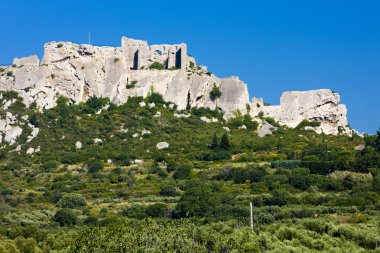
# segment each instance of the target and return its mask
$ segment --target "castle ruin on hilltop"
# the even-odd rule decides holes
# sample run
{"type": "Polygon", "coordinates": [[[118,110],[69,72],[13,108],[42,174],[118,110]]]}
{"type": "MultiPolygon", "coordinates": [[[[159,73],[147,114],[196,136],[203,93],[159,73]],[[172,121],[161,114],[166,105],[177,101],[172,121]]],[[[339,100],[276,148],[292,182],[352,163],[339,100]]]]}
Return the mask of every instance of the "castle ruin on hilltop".
{"type": "Polygon", "coordinates": [[[154,62],[158,62],[162,64],[165,69],[185,69],[187,62],[187,45],[183,43],[179,44],[170,45],[166,44],[156,45],[148,45],[147,41],[133,39],[125,37],[122,37],[121,41],[122,49],[126,50],[128,57],[128,65],[130,69],[137,70],[145,67],[150,64],[154,62]]]}
{"type": "Polygon", "coordinates": [[[0,90],[10,90],[17,91],[27,105],[35,103],[38,108],[45,109],[54,107],[59,96],[66,96],[72,104],[83,102],[92,97],[108,97],[112,103],[123,104],[131,97],[146,97],[153,91],[162,95],[165,101],[176,104],[178,110],[185,110],[192,107],[202,107],[222,110],[226,119],[243,114],[249,114],[258,121],[262,122],[261,117],[270,117],[276,120],[280,124],[293,128],[298,126],[304,120],[315,122],[319,122],[319,126],[311,128],[319,133],[332,134],[352,134],[347,119],[347,108],[340,103],[340,95],[327,89],[308,91],[285,92],[281,98],[280,106],[266,106],[262,99],[254,99],[250,102],[247,85],[236,77],[220,78],[208,71],[206,66],[197,65],[195,59],[187,54],[187,45],[183,43],[171,45],[166,44],[158,45],[150,45],[145,41],[122,37],[121,46],[117,47],[88,45],[69,42],[49,42],[45,44],[43,57],[41,61],[35,56],[14,59],[13,64],[9,66],[3,66],[0,75],[0,90]],[[214,87],[219,88],[221,95],[216,99],[211,99],[210,95],[214,87]]]}

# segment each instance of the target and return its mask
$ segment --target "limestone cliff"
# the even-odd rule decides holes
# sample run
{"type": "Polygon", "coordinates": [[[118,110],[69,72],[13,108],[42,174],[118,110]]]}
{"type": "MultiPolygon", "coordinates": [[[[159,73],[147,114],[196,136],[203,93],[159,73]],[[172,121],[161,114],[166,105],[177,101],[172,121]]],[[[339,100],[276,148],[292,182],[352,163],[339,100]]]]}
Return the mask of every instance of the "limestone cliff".
{"type": "Polygon", "coordinates": [[[244,114],[249,113],[254,117],[258,116],[261,111],[265,116],[274,118],[281,124],[291,127],[295,127],[304,119],[321,122],[320,126],[314,129],[318,132],[333,134],[344,133],[351,134],[346,117],[346,107],[339,104],[339,95],[329,90],[321,90],[302,92],[284,92],[279,106],[264,106],[263,99],[254,99],[250,104],[247,86],[236,77],[224,78],[219,78],[209,72],[206,67],[197,65],[195,59],[187,55],[187,44],[169,45],[150,45],[145,41],[130,39],[123,36],[121,47],[103,47],[67,42],[50,42],[45,45],[43,58],[40,62],[37,56],[32,56],[14,60],[13,65],[4,67],[3,71],[0,75],[0,90],[16,90],[28,105],[35,101],[40,108],[50,108],[55,106],[57,97],[61,95],[68,97],[72,103],[78,103],[84,101],[93,96],[100,97],[108,97],[113,103],[120,104],[124,103],[132,96],[141,96],[145,97],[153,90],[161,94],[166,101],[174,102],[179,110],[191,107],[205,107],[213,109],[217,107],[224,111],[226,119],[232,116],[234,112],[238,110],[244,114]],[[210,92],[214,86],[219,87],[222,95],[213,102],[210,98],[210,92]],[[152,64],[157,64],[154,69],[152,64]]]}
{"type": "Polygon", "coordinates": [[[252,116],[257,116],[261,111],[264,117],[272,117],[281,124],[293,128],[297,127],[303,120],[307,120],[311,122],[319,122],[320,126],[312,128],[307,127],[314,130],[318,133],[322,133],[335,135],[340,134],[345,134],[352,135],[353,131],[349,128],[346,115],[347,110],[345,105],[339,104],[340,98],[339,94],[327,89],[320,89],[322,90],[300,91],[286,92],[282,94],[280,101],[280,105],[274,106],[265,106],[262,99],[258,99],[254,98],[252,101],[253,105],[252,116]]]}

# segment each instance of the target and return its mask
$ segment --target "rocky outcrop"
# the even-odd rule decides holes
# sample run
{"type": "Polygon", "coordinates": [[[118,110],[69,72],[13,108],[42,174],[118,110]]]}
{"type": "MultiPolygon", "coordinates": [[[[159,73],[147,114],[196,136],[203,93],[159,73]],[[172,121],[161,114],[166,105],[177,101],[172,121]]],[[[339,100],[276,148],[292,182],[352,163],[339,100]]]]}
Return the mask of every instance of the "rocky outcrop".
{"type": "Polygon", "coordinates": [[[262,99],[253,98],[252,107],[253,109],[251,113],[254,116],[258,116],[261,111],[264,117],[271,117],[283,125],[293,128],[297,127],[304,119],[311,122],[320,122],[320,126],[314,127],[312,128],[318,133],[322,133],[335,135],[340,134],[346,134],[351,135],[352,131],[348,125],[346,114],[347,110],[345,105],[339,104],[340,98],[339,94],[327,89],[322,89],[318,90],[286,92],[282,94],[280,101],[280,105],[274,106],[265,106],[262,99]]]}
{"type": "MultiPolygon", "coordinates": [[[[165,100],[176,104],[179,110],[191,107],[204,107],[223,110],[226,118],[232,117],[237,110],[243,114],[249,113],[254,117],[258,117],[260,113],[273,118],[281,124],[291,127],[296,127],[302,120],[317,121],[322,123],[319,127],[315,127],[315,131],[330,134],[346,133],[351,134],[351,130],[348,126],[346,115],[346,107],[339,104],[339,95],[329,90],[321,90],[302,92],[287,92],[282,95],[280,106],[265,106],[262,99],[254,99],[250,104],[247,85],[236,77],[219,78],[209,72],[205,66],[198,66],[194,58],[187,55],[187,44],[167,45],[150,45],[145,41],[130,39],[123,36],[121,47],[103,47],[67,42],[50,42],[45,45],[43,58],[40,64],[37,56],[15,59],[12,66],[7,66],[0,74],[0,90],[13,90],[18,92],[26,104],[30,104],[35,101],[39,108],[50,108],[55,106],[57,97],[61,95],[68,97],[72,103],[78,103],[84,101],[93,96],[100,97],[108,97],[113,103],[122,104],[126,102],[129,97],[138,96],[146,97],[152,90],[162,95],[165,100]],[[211,100],[210,93],[215,85],[221,90],[221,97],[211,100]],[[157,64],[155,68],[151,68],[153,63],[157,64]]],[[[144,102],[139,106],[147,106],[144,102]]],[[[149,104],[151,108],[155,104],[149,104]]]]}
{"type": "Polygon", "coordinates": [[[141,96],[145,97],[153,90],[161,94],[165,100],[177,104],[177,109],[185,109],[190,106],[206,107],[214,109],[218,106],[229,115],[238,110],[246,112],[245,104],[249,102],[249,97],[246,85],[237,78],[231,78],[221,79],[207,71],[206,67],[198,66],[193,58],[187,55],[187,48],[186,44],[170,45],[149,45],[144,41],[130,39],[123,37],[121,47],[101,47],[89,45],[81,45],[68,42],[50,42],[45,44],[44,55],[40,65],[35,56],[14,60],[15,65],[7,67],[0,77],[0,90],[16,90],[23,98],[25,103],[30,104],[35,100],[40,108],[50,108],[55,106],[57,96],[62,95],[68,97],[73,104],[85,101],[91,96],[102,97],[108,97],[113,103],[120,104],[124,103],[132,96],[141,96]],[[223,95],[218,101],[212,101],[208,95],[214,85],[220,87],[223,95]],[[162,64],[162,70],[150,69],[151,65],[156,62],[162,64]]]}

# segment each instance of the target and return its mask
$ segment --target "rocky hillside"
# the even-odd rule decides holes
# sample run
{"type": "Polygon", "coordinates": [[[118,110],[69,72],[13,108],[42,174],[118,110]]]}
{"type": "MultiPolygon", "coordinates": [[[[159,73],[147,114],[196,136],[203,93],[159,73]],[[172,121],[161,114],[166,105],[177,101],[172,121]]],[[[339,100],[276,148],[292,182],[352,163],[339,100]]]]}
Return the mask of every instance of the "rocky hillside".
{"type": "Polygon", "coordinates": [[[206,67],[197,65],[195,59],[187,54],[187,44],[169,45],[148,45],[146,41],[136,40],[122,37],[122,47],[104,47],[76,44],[68,42],[50,42],[46,44],[43,58],[40,62],[37,56],[32,56],[14,60],[13,65],[0,68],[0,89],[17,91],[27,105],[36,102],[38,107],[47,109],[55,106],[58,96],[66,96],[72,104],[86,101],[91,97],[107,97],[112,102],[119,105],[125,103],[129,98],[138,96],[147,97],[149,93],[153,91],[162,95],[165,100],[176,104],[179,110],[193,107],[220,108],[224,113],[224,118],[230,118],[237,113],[248,114],[256,118],[262,113],[267,117],[273,118],[281,124],[292,128],[297,126],[303,121],[318,122],[309,126],[319,133],[331,134],[336,135],[340,133],[351,135],[352,131],[348,126],[345,106],[339,104],[339,95],[329,90],[321,90],[302,92],[287,92],[283,94],[280,106],[265,106],[262,100],[254,98],[250,103],[247,85],[236,77],[220,78],[208,71],[206,67]]]}

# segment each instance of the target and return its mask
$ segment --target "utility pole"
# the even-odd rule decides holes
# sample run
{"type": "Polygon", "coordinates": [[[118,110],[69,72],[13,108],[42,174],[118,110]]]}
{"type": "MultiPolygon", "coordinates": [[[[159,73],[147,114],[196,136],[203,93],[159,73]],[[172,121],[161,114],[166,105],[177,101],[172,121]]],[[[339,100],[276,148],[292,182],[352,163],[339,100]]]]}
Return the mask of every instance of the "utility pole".
{"type": "Polygon", "coordinates": [[[250,202],[250,225],[252,232],[253,230],[253,209],[252,202],[250,202]]]}

